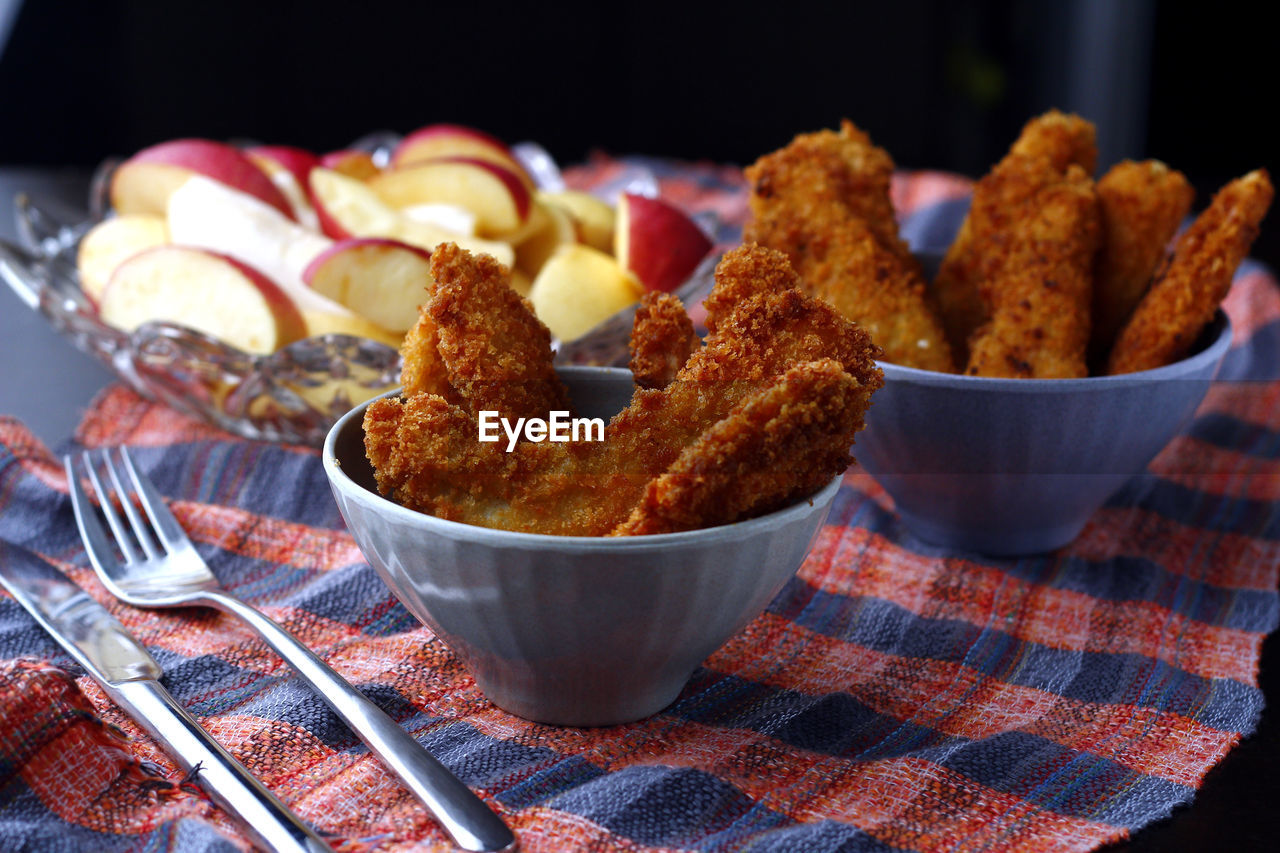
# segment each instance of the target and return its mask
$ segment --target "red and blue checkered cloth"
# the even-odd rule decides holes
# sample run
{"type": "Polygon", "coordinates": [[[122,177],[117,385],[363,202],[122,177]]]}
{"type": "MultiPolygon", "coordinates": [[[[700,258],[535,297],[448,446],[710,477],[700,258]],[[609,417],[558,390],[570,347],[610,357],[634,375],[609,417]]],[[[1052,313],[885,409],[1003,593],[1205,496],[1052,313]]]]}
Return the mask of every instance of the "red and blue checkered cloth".
{"type": "MultiPolygon", "coordinates": [[[[1236,336],[1222,375],[1189,429],[1094,517],[1075,543],[1051,555],[997,560],[939,550],[911,538],[881,488],[855,468],[849,473],[820,539],[801,570],[763,614],[706,661],[673,705],[641,723],[601,729],[554,728],[525,721],[492,707],[451,652],[397,603],[345,533],[315,450],[237,440],[113,386],[95,401],[72,443],[92,447],[128,443],[223,582],[286,626],[381,705],[495,807],[516,830],[525,850],[1085,850],[1116,840],[1190,802],[1206,771],[1256,726],[1264,702],[1256,681],[1262,639],[1276,624],[1280,532],[1280,292],[1270,274],[1253,264],[1243,269],[1227,302],[1236,336]]],[[[0,535],[44,554],[113,611],[157,655],[173,693],[285,801],[345,850],[450,849],[446,838],[405,790],[255,636],[231,618],[206,610],[142,611],[118,604],[97,584],[79,543],[59,462],[19,422],[0,419],[0,535]]],[[[0,847],[48,850],[233,850],[246,846],[234,827],[8,596],[0,598],[0,847]]],[[[903,174],[893,184],[906,235],[922,249],[945,246],[963,213],[969,183],[941,174],[903,174]]],[[[746,208],[739,171],[728,167],[652,162],[666,195],[691,210],[715,210],[731,243],[746,208]]],[[[599,185],[621,167],[602,157],[570,173],[575,186],[599,185]]]]}

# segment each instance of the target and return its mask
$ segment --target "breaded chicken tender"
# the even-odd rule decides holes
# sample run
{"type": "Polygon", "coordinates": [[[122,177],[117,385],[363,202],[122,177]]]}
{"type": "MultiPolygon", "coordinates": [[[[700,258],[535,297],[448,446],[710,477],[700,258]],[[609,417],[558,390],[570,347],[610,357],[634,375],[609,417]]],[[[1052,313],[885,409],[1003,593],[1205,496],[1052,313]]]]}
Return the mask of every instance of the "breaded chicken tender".
{"type": "Polygon", "coordinates": [[[855,433],[861,429],[869,391],[832,359],[795,365],[768,388],[747,397],[680,454],[664,474],[649,482],[642,498],[627,520],[612,531],[613,535],[656,534],[703,528],[771,512],[819,489],[853,462],[850,452],[855,433]]]}
{"type": "Polygon", "coordinates": [[[402,360],[401,382],[405,396],[423,393],[433,393],[456,400],[449,382],[448,371],[439,353],[437,327],[426,308],[435,282],[428,282],[424,292],[424,303],[419,307],[419,316],[414,326],[409,329],[401,343],[400,352],[402,360]]]}
{"type": "MultiPolygon", "coordinates": [[[[508,454],[495,443],[478,443],[476,422],[465,410],[427,394],[427,400],[380,400],[365,412],[366,451],[377,473],[380,490],[405,505],[442,517],[487,527],[563,535],[605,535],[625,521],[643,496],[648,482],[663,474],[705,432],[730,415],[743,400],[774,383],[778,377],[797,364],[832,359],[861,389],[854,403],[863,409],[884,378],[874,363],[880,352],[867,335],[824,303],[793,290],[754,293],[739,301],[666,388],[637,391],[631,404],[605,427],[605,442],[521,443],[508,454]]],[[[736,250],[761,256],[786,265],[783,255],[754,247],[736,250]]],[[[812,476],[797,470],[789,475],[807,483],[812,476]]]]}
{"type": "Polygon", "coordinates": [[[1122,374],[1159,367],[1182,358],[1211,319],[1230,287],[1236,270],[1248,253],[1273,198],[1273,186],[1266,170],[1256,170],[1225,185],[1176,243],[1172,256],[1165,262],[1152,285],[1119,335],[1109,357],[1108,374],[1122,374]]]}
{"type": "Polygon", "coordinates": [[[1081,167],[1086,175],[1093,176],[1097,166],[1096,128],[1092,123],[1074,114],[1068,114],[1054,109],[1028,121],[1010,149],[1012,156],[1044,157],[1048,159],[1055,170],[1064,174],[1072,164],[1081,167]]]}
{"type": "Polygon", "coordinates": [[[647,292],[642,298],[633,321],[633,327],[629,344],[630,358],[629,366],[637,385],[642,388],[662,388],[671,382],[693,352],[702,345],[693,324],[679,297],[669,293],[647,292]]]}
{"type": "Polygon", "coordinates": [[[1177,229],[1190,210],[1195,192],[1183,174],[1156,160],[1137,162],[1127,160],[1116,164],[1097,182],[1102,228],[1102,242],[1095,268],[1090,364],[1102,364],[1119,331],[1145,293],[1177,229]]]}
{"type": "Polygon", "coordinates": [[[954,371],[955,366],[941,326],[927,294],[921,268],[900,236],[889,192],[894,162],[884,150],[874,146],[867,135],[846,120],[839,131],[828,130],[797,136],[788,146],[762,157],[745,171],[750,187],[750,216],[743,239],[784,252],[812,294],[832,304],[840,313],[864,327],[884,350],[887,359],[898,364],[940,371],[954,371]]]}
{"type": "Polygon", "coordinates": [[[1042,179],[1057,174],[1043,158],[1012,158],[999,165],[992,180],[1006,179],[1021,186],[1044,183],[1019,209],[1019,217],[1006,228],[1003,250],[988,259],[995,262],[980,284],[980,293],[991,317],[972,337],[967,374],[980,376],[1039,378],[1079,378],[1087,375],[1086,353],[1090,327],[1093,264],[1100,238],[1098,205],[1093,183],[1080,166],[1071,166],[1060,180],[1042,179]]]}
{"type": "Polygon", "coordinates": [[[431,271],[436,285],[425,307],[435,326],[437,349],[451,388],[469,407],[472,415],[488,409],[508,418],[531,417],[545,418],[551,410],[569,410],[568,394],[554,370],[550,331],[534,314],[530,304],[509,287],[509,271],[491,256],[469,252],[452,243],[439,244],[432,252],[431,271]]]}
{"type": "Polygon", "coordinates": [[[812,295],[812,291],[801,280],[788,260],[780,252],[748,242],[741,249],[726,253],[716,266],[714,286],[702,304],[706,312],[705,324],[709,332],[715,333],[722,318],[728,317],[737,303],[755,293],[780,293],[789,289],[796,289],[812,295]]]}
{"type": "Polygon", "coordinates": [[[1006,156],[975,186],[970,209],[942,262],[932,288],[948,340],[960,364],[967,362],[971,335],[990,317],[990,310],[980,293],[982,282],[1000,265],[1008,230],[1020,220],[1032,198],[1049,183],[1060,178],[1072,164],[1092,175],[1096,161],[1096,130],[1089,121],[1053,110],[1028,122],[1006,156]],[[1011,174],[1023,175],[1022,180],[1011,180],[1011,174]],[[1038,164],[1031,170],[1026,163],[1038,164]]]}

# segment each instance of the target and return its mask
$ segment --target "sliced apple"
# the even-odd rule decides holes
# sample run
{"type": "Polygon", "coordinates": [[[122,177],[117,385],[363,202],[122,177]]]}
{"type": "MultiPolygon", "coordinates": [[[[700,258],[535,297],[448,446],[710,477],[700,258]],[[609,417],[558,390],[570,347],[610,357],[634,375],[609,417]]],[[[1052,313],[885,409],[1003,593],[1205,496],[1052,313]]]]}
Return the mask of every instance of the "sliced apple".
{"type": "Polygon", "coordinates": [[[507,243],[463,236],[430,224],[412,219],[388,205],[365,183],[322,167],[311,174],[312,195],[324,233],[336,239],[346,239],[354,237],[381,237],[398,240],[430,251],[442,242],[454,242],[470,251],[489,254],[508,267],[514,263],[514,251],[507,243]]]}
{"type": "Polygon", "coordinates": [[[633,273],[648,290],[668,292],[675,290],[689,277],[713,247],[712,242],[697,224],[679,208],[663,200],[624,192],[620,198],[617,210],[614,253],[622,267],[633,273]]]}
{"type": "Polygon", "coordinates": [[[120,263],[139,252],[165,244],[169,241],[167,225],[163,217],[137,214],[112,217],[98,223],[85,234],[78,247],[77,266],[83,292],[93,300],[98,300],[111,274],[120,263]]]}
{"type": "Polygon", "coordinates": [[[555,337],[562,341],[574,340],[611,316],[638,300],[644,288],[609,255],[584,245],[573,243],[562,246],[546,261],[532,285],[529,298],[537,315],[549,328],[555,337]]]}
{"type": "Polygon", "coordinates": [[[370,153],[365,151],[353,149],[346,149],[325,154],[321,157],[320,166],[360,180],[368,180],[381,172],[370,153]]]}
{"type": "Polygon", "coordinates": [[[483,236],[499,236],[516,231],[528,218],[532,200],[530,190],[514,172],[500,165],[473,157],[445,157],[383,172],[369,181],[370,186],[382,200],[394,208],[403,208],[415,205],[440,203],[457,205],[473,212],[477,218],[477,231],[483,236]]]}
{"type": "Polygon", "coordinates": [[[380,238],[358,238],[338,242],[315,258],[303,272],[303,279],[312,289],[390,331],[405,332],[417,322],[420,306],[427,297],[431,281],[429,252],[398,241],[380,238]]]}
{"type": "Polygon", "coordinates": [[[307,336],[317,336],[327,334],[343,334],[378,341],[399,350],[404,334],[392,332],[381,327],[353,312],[345,311],[340,313],[304,311],[303,315],[307,329],[307,336]]]}
{"type": "Polygon", "coordinates": [[[303,337],[307,331],[304,318],[287,294],[266,275],[228,256],[186,246],[162,246],[136,254],[117,267],[101,294],[100,315],[106,322],[129,332],[145,322],[162,320],[184,325],[210,335],[247,352],[266,354],[303,337]]]}
{"type": "Polygon", "coordinates": [[[288,200],[260,168],[242,152],[228,144],[202,139],[181,139],[155,145],[139,152],[118,167],[112,177],[110,192],[112,206],[120,214],[165,215],[169,198],[176,189],[194,176],[203,176],[254,197],[291,218],[293,214],[288,200]]]}
{"type": "Polygon", "coordinates": [[[578,233],[578,241],[605,252],[613,252],[616,215],[614,207],[596,196],[583,192],[571,190],[538,192],[537,198],[546,204],[555,206],[567,212],[573,220],[578,233]]]}
{"type": "Polygon", "coordinates": [[[535,201],[529,220],[530,224],[535,226],[515,247],[516,267],[534,278],[548,259],[562,245],[577,242],[577,232],[569,215],[560,208],[535,201]]]}
{"type": "Polygon", "coordinates": [[[342,311],[340,307],[311,290],[302,280],[302,273],[311,260],[330,246],[332,241],[279,214],[276,210],[249,196],[203,178],[194,178],[174,193],[169,203],[168,228],[172,242],[229,255],[261,271],[283,288],[304,311],[342,311]]]}
{"type": "Polygon", "coordinates": [[[319,158],[307,150],[291,146],[257,146],[246,149],[245,154],[263,170],[290,203],[295,218],[305,226],[318,230],[319,226],[313,207],[308,198],[309,176],[311,170],[319,165],[319,158]]]}
{"type": "Polygon", "coordinates": [[[400,210],[401,215],[411,220],[437,226],[454,233],[464,236],[474,236],[476,232],[476,216],[470,211],[456,205],[440,204],[424,204],[404,208],[400,210]]]}
{"type": "Polygon", "coordinates": [[[469,127],[454,124],[438,123],[421,128],[405,136],[391,155],[391,165],[396,168],[443,157],[469,157],[495,163],[508,169],[521,178],[530,187],[534,186],[532,179],[505,143],[488,133],[469,127]]]}

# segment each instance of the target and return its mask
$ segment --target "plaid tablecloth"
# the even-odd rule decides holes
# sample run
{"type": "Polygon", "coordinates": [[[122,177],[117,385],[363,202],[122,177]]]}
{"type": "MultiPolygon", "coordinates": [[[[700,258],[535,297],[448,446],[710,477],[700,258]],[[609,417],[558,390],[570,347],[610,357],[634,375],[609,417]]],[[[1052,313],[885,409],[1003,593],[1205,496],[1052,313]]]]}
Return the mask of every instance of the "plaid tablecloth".
{"type": "MultiPolygon", "coordinates": [[[[450,651],[396,603],[344,531],[315,450],[239,441],[112,386],[92,404],[72,445],[130,445],[225,584],[281,622],[387,710],[500,811],[528,850],[1085,850],[1116,840],[1190,802],[1206,771],[1254,728],[1264,702],[1255,682],[1262,638],[1277,625],[1277,572],[1280,556],[1280,292],[1265,269],[1243,269],[1228,302],[1236,337],[1222,376],[1188,430],[1095,517],[1075,543],[1056,553],[1008,561],[942,551],[911,538],[882,489],[855,468],[849,473],[819,541],[799,573],[762,615],[704,662],[673,706],[636,724],[600,729],[555,728],[527,722],[492,707],[450,651]]],[[[284,800],[346,850],[449,849],[447,840],[416,803],[314,695],[243,626],[208,610],[145,612],[118,604],[96,583],[78,540],[59,462],[20,423],[0,418],[0,535],[45,555],[104,603],[153,650],[175,695],[284,800]]],[[[246,846],[234,827],[7,596],[0,594],[0,848],[51,850],[232,850],[246,846]]],[[[893,185],[908,236],[921,248],[945,245],[962,214],[969,184],[944,174],[903,174],[893,185]]],[[[729,243],[745,209],[739,173],[726,167],[651,162],[667,196],[693,210],[716,210],[729,243]]],[[[601,157],[569,174],[574,186],[593,186],[616,177],[624,164],[601,157]]]]}

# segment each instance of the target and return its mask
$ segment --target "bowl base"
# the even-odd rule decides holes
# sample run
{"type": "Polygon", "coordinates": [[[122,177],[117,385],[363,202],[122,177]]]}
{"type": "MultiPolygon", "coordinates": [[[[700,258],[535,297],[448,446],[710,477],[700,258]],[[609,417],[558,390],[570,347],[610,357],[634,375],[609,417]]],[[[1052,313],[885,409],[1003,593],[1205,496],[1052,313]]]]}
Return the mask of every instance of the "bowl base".
{"type": "Polygon", "coordinates": [[[900,509],[902,520],[913,535],[930,544],[997,557],[1016,557],[1053,551],[1072,542],[1084,527],[1087,518],[1050,525],[1017,529],[1002,528],[986,529],[970,525],[953,526],[913,515],[900,509]]]}
{"type": "Polygon", "coordinates": [[[475,676],[477,686],[489,701],[502,710],[530,721],[548,725],[571,727],[600,727],[631,723],[656,714],[676,700],[692,673],[688,673],[677,681],[669,680],[659,684],[646,687],[642,692],[620,693],[611,700],[595,701],[589,698],[577,701],[563,694],[555,696],[534,696],[524,695],[506,685],[488,683],[480,676],[475,676]]]}

